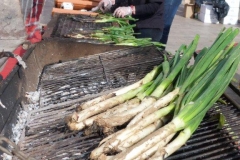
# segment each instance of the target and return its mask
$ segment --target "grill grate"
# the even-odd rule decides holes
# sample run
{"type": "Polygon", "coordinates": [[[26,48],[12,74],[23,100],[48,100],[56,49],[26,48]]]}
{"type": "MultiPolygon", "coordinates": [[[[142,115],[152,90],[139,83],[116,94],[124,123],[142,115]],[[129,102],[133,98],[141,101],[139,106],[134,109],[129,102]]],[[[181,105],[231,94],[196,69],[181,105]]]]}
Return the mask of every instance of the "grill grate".
{"type": "Polygon", "coordinates": [[[39,87],[41,91],[40,102],[40,106],[46,106],[51,104],[55,104],[75,99],[86,95],[90,95],[99,93],[103,91],[106,91],[112,88],[116,88],[130,84],[143,77],[147,73],[155,66],[161,63],[163,60],[162,54],[152,47],[141,47],[137,48],[132,48],[113,51],[76,60],[68,62],[62,63],[57,64],[45,67],[41,80],[39,87]]]}
{"type": "Polygon", "coordinates": [[[235,123],[240,123],[239,117],[240,117],[239,113],[240,113],[238,109],[230,103],[226,105],[221,104],[217,104],[209,111],[204,120],[191,138],[186,145],[179,149],[175,154],[168,158],[168,160],[177,160],[182,159],[191,160],[206,159],[208,160],[213,159],[217,160],[222,159],[240,159],[240,153],[238,148],[239,144],[239,132],[236,128],[234,122],[231,120],[232,118],[237,119],[235,123]],[[219,130],[218,125],[219,125],[218,121],[210,118],[219,113],[223,113],[226,118],[227,122],[223,128],[219,130]]]}
{"type": "MultiPolygon", "coordinates": [[[[127,85],[138,80],[151,70],[154,66],[162,61],[162,56],[155,50],[150,47],[148,48],[134,48],[115,51],[110,52],[87,57],[77,60],[50,65],[45,67],[40,81],[39,88],[41,91],[41,103],[40,108],[35,110],[30,113],[24,135],[20,143],[21,150],[28,155],[36,159],[49,159],[53,160],[62,159],[87,159],[90,153],[98,144],[102,138],[96,135],[92,135],[88,137],[83,137],[81,132],[69,132],[66,128],[63,118],[73,112],[77,104],[81,103],[89,98],[97,96],[114,88],[127,85]],[[97,89],[88,93],[78,94],[85,89],[90,91],[89,84],[96,83],[97,89]],[[71,89],[75,91],[71,93],[71,89]]],[[[173,155],[168,158],[168,160],[181,160],[186,159],[191,160],[206,159],[217,160],[221,159],[228,160],[240,159],[239,147],[240,111],[225,98],[227,104],[217,104],[210,110],[198,129],[185,146],[180,149],[173,155]],[[217,128],[218,121],[210,118],[219,113],[223,113],[226,117],[227,123],[222,129],[217,128]]]]}
{"type": "Polygon", "coordinates": [[[94,31],[102,29],[102,28],[111,26],[111,23],[96,23],[93,21],[97,18],[96,17],[84,15],[73,15],[60,14],[57,18],[57,23],[55,23],[53,30],[51,34],[51,37],[66,38],[73,38],[78,40],[79,41],[84,42],[101,43],[97,40],[91,39],[91,35],[94,31]],[[84,36],[85,36],[85,38],[81,37],[84,36]]]}

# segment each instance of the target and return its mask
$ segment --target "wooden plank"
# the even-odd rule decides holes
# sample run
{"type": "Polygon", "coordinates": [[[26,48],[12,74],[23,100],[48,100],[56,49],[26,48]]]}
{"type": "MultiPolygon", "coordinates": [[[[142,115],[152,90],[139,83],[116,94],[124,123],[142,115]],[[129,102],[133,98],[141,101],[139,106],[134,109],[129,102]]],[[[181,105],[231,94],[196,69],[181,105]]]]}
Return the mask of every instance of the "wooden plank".
{"type": "Polygon", "coordinates": [[[100,0],[55,0],[56,4],[57,3],[70,2],[74,4],[83,3],[93,3],[102,1],[100,0]]]}
{"type": "Polygon", "coordinates": [[[57,0],[56,2],[56,6],[57,8],[61,8],[61,4],[64,2],[69,2],[73,3],[74,7],[74,10],[86,9],[89,10],[98,5],[99,2],[90,1],[82,0],[66,0],[68,1],[64,0],[57,0]]]}
{"type": "Polygon", "coordinates": [[[86,15],[90,15],[94,16],[98,15],[98,13],[92,12],[85,12],[77,10],[69,10],[58,8],[53,8],[52,13],[55,14],[53,13],[67,14],[77,14],[86,15]]]}

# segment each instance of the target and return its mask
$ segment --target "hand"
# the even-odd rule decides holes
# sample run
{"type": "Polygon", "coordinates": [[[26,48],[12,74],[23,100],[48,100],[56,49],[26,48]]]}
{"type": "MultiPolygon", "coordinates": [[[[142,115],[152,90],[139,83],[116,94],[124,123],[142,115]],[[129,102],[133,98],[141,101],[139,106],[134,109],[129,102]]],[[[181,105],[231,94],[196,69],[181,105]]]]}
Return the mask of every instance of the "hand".
{"type": "Polygon", "coordinates": [[[93,7],[91,10],[91,12],[96,12],[100,9],[99,6],[95,6],[97,7],[93,7]]]}
{"type": "Polygon", "coordinates": [[[132,10],[130,6],[128,7],[119,7],[114,11],[113,15],[116,17],[121,17],[122,18],[129,15],[132,15],[132,10]]]}
{"type": "Polygon", "coordinates": [[[115,2],[115,0],[101,0],[98,5],[99,9],[104,13],[109,12],[112,6],[115,2]]]}

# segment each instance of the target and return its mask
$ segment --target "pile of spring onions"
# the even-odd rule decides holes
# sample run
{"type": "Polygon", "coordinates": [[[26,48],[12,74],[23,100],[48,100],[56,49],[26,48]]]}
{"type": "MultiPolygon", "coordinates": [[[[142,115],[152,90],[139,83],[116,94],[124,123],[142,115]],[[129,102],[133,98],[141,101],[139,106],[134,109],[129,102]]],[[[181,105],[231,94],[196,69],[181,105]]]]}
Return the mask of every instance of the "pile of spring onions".
{"type": "Polygon", "coordinates": [[[116,45],[135,46],[148,46],[153,45],[159,48],[165,45],[159,42],[154,42],[149,38],[137,38],[133,35],[140,34],[138,33],[134,33],[134,32],[133,28],[137,25],[133,25],[129,24],[129,21],[138,21],[130,16],[127,16],[123,18],[119,18],[115,17],[110,14],[106,14],[102,15],[99,15],[95,21],[93,22],[98,23],[112,23],[113,25],[109,27],[105,27],[99,30],[93,31],[95,32],[91,34],[91,38],[100,40],[104,43],[108,43],[106,44],[112,43],[116,45]]]}
{"type": "Polygon", "coordinates": [[[88,134],[96,131],[101,132],[107,137],[100,142],[98,147],[91,152],[90,159],[122,160],[155,159],[161,160],[169,156],[185,144],[197,128],[207,112],[220,97],[225,90],[235,74],[240,60],[240,44],[236,45],[233,41],[239,32],[239,29],[228,28],[221,31],[213,44],[208,48],[203,48],[199,54],[195,57],[193,65],[189,63],[197,46],[199,39],[199,35],[196,35],[190,46],[182,45],[176,52],[173,58],[169,59],[166,56],[163,63],[156,67],[141,80],[129,86],[109,94],[91,100],[82,104],[74,114],[67,118],[67,125],[72,130],[80,130],[85,129],[88,134]]]}

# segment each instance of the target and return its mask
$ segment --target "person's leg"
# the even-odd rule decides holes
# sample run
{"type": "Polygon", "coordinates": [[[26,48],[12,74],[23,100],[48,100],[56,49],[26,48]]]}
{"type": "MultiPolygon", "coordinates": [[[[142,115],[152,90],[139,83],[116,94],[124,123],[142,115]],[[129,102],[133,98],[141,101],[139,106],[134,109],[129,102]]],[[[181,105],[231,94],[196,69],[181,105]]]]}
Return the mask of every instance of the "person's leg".
{"type": "Polygon", "coordinates": [[[152,41],[159,42],[162,36],[162,31],[159,29],[135,29],[134,32],[138,34],[135,35],[136,38],[152,38],[152,41]]]}
{"type": "Polygon", "coordinates": [[[167,44],[168,38],[168,37],[172,23],[175,15],[177,11],[180,4],[181,4],[182,0],[168,0],[164,1],[164,28],[162,37],[160,41],[161,43],[166,44],[167,44]]]}

